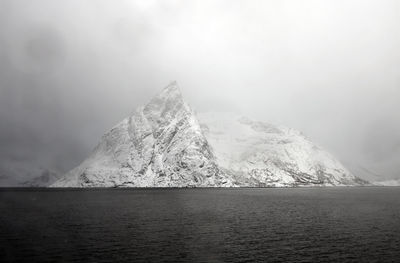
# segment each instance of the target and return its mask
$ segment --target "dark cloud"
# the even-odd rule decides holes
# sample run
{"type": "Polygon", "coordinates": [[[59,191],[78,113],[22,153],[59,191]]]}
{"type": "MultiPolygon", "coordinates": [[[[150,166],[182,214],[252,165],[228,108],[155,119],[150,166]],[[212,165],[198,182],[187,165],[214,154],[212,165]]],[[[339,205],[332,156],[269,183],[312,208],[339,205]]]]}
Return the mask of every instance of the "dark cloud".
{"type": "Polygon", "coordinates": [[[257,119],[297,128],[351,166],[359,166],[387,177],[398,177],[400,158],[399,148],[400,106],[398,102],[400,95],[400,54],[398,48],[400,44],[400,4],[396,1],[367,1],[355,0],[343,2],[331,1],[165,1],[133,0],[112,1],[4,0],[0,2],[0,166],[40,166],[64,172],[76,165],[87,156],[102,134],[172,80],[178,81],[186,98],[198,111],[213,110],[235,111],[257,119]]]}

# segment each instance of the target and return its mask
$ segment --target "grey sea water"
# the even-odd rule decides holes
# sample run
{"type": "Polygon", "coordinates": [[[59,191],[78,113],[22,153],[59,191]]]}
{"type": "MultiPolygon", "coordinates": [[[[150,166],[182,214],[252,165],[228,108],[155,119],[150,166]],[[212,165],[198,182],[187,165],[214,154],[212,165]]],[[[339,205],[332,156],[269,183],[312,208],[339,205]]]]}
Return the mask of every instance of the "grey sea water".
{"type": "Polygon", "coordinates": [[[228,189],[110,189],[106,190],[14,189],[0,189],[0,262],[23,261],[63,261],[108,262],[126,261],[133,262],[302,262],[400,262],[400,188],[365,188],[228,189]]]}

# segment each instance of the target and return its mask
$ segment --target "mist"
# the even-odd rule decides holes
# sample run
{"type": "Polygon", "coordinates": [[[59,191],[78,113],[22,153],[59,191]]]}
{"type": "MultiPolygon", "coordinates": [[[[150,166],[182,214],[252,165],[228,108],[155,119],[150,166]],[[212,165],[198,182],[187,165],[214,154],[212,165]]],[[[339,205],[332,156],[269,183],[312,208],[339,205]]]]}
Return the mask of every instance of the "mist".
{"type": "Polygon", "coordinates": [[[309,138],[333,154],[357,175],[369,180],[380,180],[400,177],[400,3],[396,1],[204,1],[110,1],[0,0],[0,176],[15,171],[45,167],[63,173],[77,165],[89,154],[104,133],[139,106],[144,104],[170,82],[176,79],[187,101],[198,111],[232,111],[259,120],[287,126],[300,130],[309,138]]]}

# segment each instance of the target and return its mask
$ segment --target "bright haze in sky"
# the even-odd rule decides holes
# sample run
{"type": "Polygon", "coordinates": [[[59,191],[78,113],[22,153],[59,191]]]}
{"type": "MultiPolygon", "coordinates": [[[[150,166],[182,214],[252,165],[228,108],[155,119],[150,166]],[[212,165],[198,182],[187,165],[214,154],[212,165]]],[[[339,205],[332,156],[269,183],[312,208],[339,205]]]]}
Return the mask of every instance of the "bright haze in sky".
{"type": "Polygon", "coordinates": [[[87,156],[103,134],[137,107],[145,103],[172,80],[177,80],[185,97],[196,111],[231,111],[259,120],[287,126],[300,130],[310,139],[332,153],[357,175],[370,180],[400,178],[400,1],[336,1],[233,1],[175,1],[35,0],[0,0],[0,173],[16,167],[30,168],[39,166],[65,172],[77,165],[87,156]]]}

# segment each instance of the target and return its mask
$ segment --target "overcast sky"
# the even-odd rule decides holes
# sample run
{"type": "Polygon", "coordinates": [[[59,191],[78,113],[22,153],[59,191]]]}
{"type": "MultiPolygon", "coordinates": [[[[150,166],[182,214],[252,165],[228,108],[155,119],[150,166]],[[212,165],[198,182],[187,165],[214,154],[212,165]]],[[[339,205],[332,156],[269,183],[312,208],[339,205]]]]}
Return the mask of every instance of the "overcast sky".
{"type": "Polygon", "coordinates": [[[361,176],[372,178],[400,178],[400,1],[365,0],[299,1],[215,1],[173,1],[35,0],[0,0],[0,172],[15,167],[45,167],[64,172],[79,164],[90,152],[105,132],[173,80],[177,80],[186,99],[198,111],[233,111],[256,119],[299,129],[312,140],[332,153],[356,173],[372,171],[361,176]]]}

